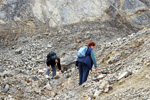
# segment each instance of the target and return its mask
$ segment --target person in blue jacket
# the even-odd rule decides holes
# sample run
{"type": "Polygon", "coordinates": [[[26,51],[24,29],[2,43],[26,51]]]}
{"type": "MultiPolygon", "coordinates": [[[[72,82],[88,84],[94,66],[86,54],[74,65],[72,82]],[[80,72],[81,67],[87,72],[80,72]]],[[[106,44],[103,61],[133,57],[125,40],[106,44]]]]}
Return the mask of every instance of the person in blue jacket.
{"type": "Polygon", "coordinates": [[[97,70],[97,66],[98,68],[95,56],[94,50],[93,50],[96,44],[95,43],[91,41],[92,42],[89,42],[87,46],[88,48],[86,52],[86,56],[81,58],[77,58],[76,65],[78,66],[79,70],[79,86],[83,84],[85,82],[86,82],[89,72],[89,70],[92,70],[93,63],[94,64],[96,72],[97,70]]]}

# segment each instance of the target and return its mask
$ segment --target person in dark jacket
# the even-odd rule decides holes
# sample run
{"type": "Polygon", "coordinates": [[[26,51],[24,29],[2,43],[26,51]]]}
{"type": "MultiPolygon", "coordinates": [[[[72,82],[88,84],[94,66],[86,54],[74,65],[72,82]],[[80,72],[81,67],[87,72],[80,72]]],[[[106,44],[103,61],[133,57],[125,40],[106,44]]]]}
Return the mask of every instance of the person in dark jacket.
{"type": "Polygon", "coordinates": [[[97,70],[97,66],[98,68],[95,56],[94,50],[93,50],[96,44],[93,42],[89,42],[87,46],[88,48],[86,52],[86,56],[81,58],[77,58],[77,61],[76,62],[79,69],[79,85],[81,85],[85,82],[86,82],[89,72],[89,70],[92,70],[93,63],[94,64],[96,72],[97,70]]]}
{"type": "Polygon", "coordinates": [[[46,65],[48,66],[46,67],[46,76],[45,76],[46,78],[51,78],[49,77],[50,71],[52,67],[52,78],[54,78],[54,76],[56,76],[56,64],[57,64],[59,71],[59,74],[61,74],[61,64],[60,64],[60,58],[56,56],[55,58],[51,58],[49,57],[49,54],[47,55],[47,61],[46,61],[46,65]],[[51,65],[51,68],[50,68],[51,65]],[[50,58],[50,59],[49,59],[50,58]]]}

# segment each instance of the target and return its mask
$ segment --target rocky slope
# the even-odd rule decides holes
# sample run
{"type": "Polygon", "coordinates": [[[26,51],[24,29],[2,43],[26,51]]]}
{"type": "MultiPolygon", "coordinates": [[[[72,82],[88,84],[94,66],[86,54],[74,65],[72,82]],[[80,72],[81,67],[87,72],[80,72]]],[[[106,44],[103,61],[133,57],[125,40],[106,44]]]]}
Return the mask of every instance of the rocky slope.
{"type": "Polygon", "coordinates": [[[76,0],[76,2],[69,0],[64,0],[60,1],[54,0],[0,0],[0,100],[150,100],[150,85],[149,87],[150,79],[150,60],[149,56],[150,28],[149,29],[150,21],[150,0],[76,0]],[[78,49],[90,41],[96,42],[95,52],[99,67],[97,72],[91,70],[87,82],[80,87],[78,86],[79,76],[77,67],[75,67],[76,54],[78,49]],[[56,77],[52,80],[47,80],[44,76],[46,55],[50,51],[55,51],[60,58],[63,69],[62,75],[56,77]]]}
{"type": "Polygon", "coordinates": [[[95,22],[91,23],[87,22],[86,23],[82,23],[65,26],[63,30],[55,29],[51,30],[51,32],[42,33],[31,35],[27,33],[22,37],[20,36],[16,42],[11,46],[6,47],[0,50],[0,88],[1,99],[22,100],[47,100],[69,100],[67,99],[74,100],[121,100],[146,100],[150,99],[149,93],[150,91],[149,83],[150,77],[149,70],[150,72],[149,63],[149,55],[150,29],[144,29],[137,32],[130,29],[124,26],[114,22],[95,22]],[[92,40],[97,44],[95,49],[96,55],[99,67],[97,72],[91,71],[89,76],[87,82],[80,87],[78,85],[78,70],[75,66],[74,63],[76,59],[76,53],[79,48],[87,43],[92,40]],[[61,58],[63,69],[63,73],[61,77],[57,77],[53,80],[49,80],[45,79],[44,75],[45,67],[45,58],[47,54],[51,50],[55,51],[61,58]]]}

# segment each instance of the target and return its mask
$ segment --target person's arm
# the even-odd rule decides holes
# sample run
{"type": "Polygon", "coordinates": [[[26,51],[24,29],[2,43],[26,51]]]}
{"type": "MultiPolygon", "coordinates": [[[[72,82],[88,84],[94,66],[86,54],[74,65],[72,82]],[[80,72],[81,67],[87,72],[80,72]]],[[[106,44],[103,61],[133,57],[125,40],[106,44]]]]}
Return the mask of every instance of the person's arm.
{"type": "Polygon", "coordinates": [[[61,74],[61,69],[60,58],[58,58],[58,62],[57,64],[59,71],[60,76],[61,74]]]}
{"type": "Polygon", "coordinates": [[[59,70],[61,71],[61,69],[60,58],[58,58],[58,62],[57,65],[59,70]]]}
{"type": "Polygon", "coordinates": [[[97,64],[95,56],[95,53],[93,49],[91,52],[91,56],[93,63],[96,69],[98,67],[97,64]]]}

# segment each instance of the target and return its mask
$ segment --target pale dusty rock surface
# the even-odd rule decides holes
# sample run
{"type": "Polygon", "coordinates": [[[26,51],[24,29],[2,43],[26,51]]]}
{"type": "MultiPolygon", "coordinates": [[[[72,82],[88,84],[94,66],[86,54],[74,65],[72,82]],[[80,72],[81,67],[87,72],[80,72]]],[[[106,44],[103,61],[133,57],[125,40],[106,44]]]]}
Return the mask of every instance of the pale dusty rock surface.
{"type": "Polygon", "coordinates": [[[112,26],[112,24],[108,22],[109,23],[86,23],[82,29],[80,25],[68,26],[64,29],[69,31],[52,30],[51,33],[46,34],[44,33],[40,33],[34,36],[30,36],[22,37],[11,46],[7,47],[2,47],[0,55],[0,73],[0,82],[1,86],[0,89],[1,99],[7,98],[8,99],[20,99],[24,100],[29,99],[53,99],[62,100],[70,99],[75,100],[86,99],[91,100],[95,99],[102,100],[118,100],[122,98],[130,100],[145,99],[150,99],[149,92],[150,88],[148,84],[149,84],[149,70],[149,55],[150,29],[146,28],[137,32],[128,29],[122,26],[112,26]],[[74,63],[75,57],[78,49],[87,43],[92,40],[97,43],[95,50],[96,56],[99,67],[97,72],[91,70],[88,79],[83,85],[79,87],[78,84],[79,79],[78,70],[74,63]],[[62,75],[54,79],[49,81],[44,77],[45,73],[45,62],[47,53],[52,50],[56,52],[61,59],[62,63],[63,71],[62,75]],[[119,27],[123,27],[121,30],[119,27]],[[79,31],[73,31],[77,29],[79,31]]]}
{"type": "Polygon", "coordinates": [[[51,0],[0,0],[0,99],[5,100],[32,100],[36,99],[43,100],[123,100],[150,100],[150,52],[150,30],[149,26],[150,18],[150,0],[82,0],[78,0],[75,2],[72,0],[61,0],[63,1],[51,0]],[[98,70],[96,73],[94,70],[90,71],[88,79],[82,86],[78,86],[79,77],[78,69],[75,65],[77,50],[89,42],[90,41],[96,42],[95,53],[98,65],[98,70]],[[46,64],[45,66],[46,56],[49,51],[55,51],[61,59],[62,67],[62,75],[59,76],[57,71],[57,76],[52,80],[47,80],[45,77],[46,64]]]}

